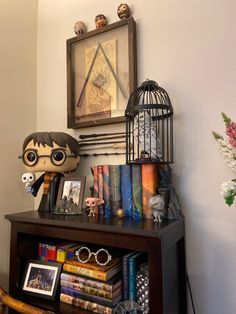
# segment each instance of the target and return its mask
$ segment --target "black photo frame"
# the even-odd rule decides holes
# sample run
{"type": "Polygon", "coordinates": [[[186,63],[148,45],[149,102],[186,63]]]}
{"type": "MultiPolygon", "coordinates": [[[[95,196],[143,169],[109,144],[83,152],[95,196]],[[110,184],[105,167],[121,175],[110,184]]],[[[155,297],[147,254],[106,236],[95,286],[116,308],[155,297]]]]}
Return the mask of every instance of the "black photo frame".
{"type": "Polygon", "coordinates": [[[61,270],[62,268],[62,264],[53,262],[47,262],[36,260],[29,260],[27,264],[21,287],[22,293],[33,296],[46,299],[55,300],[57,295],[59,291],[58,288],[61,270]]]}
{"type": "Polygon", "coordinates": [[[73,215],[77,215],[82,214],[82,209],[83,201],[85,186],[86,178],[84,177],[79,177],[75,175],[73,176],[66,176],[61,178],[60,184],[57,197],[57,201],[55,206],[53,210],[53,214],[73,215]]]}

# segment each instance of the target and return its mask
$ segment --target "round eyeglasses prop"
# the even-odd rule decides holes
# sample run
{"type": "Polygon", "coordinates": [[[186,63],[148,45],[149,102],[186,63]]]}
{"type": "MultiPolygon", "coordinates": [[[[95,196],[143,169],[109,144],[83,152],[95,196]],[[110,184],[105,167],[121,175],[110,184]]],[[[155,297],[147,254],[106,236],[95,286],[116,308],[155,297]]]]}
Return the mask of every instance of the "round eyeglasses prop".
{"type": "Polygon", "coordinates": [[[85,247],[81,247],[77,252],[76,250],[75,254],[77,257],[79,262],[83,263],[87,263],[90,259],[93,255],[94,256],[96,263],[101,266],[105,266],[106,265],[111,261],[112,257],[106,249],[102,248],[100,249],[96,252],[91,252],[89,248],[84,246],[85,247]]]}
{"type": "Polygon", "coordinates": [[[39,159],[39,158],[43,158],[47,157],[50,158],[51,163],[56,166],[60,166],[64,164],[68,157],[72,158],[70,157],[76,158],[76,156],[74,155],[68,155],[65,150],[61,149],[54,149],[52,150],[50,155],[38,155],[38,153],[36,149],[26,149],[21,157],[20,155],[19,158],[21,158],[26,166],[32,166],[36,165],[39,159]]]}

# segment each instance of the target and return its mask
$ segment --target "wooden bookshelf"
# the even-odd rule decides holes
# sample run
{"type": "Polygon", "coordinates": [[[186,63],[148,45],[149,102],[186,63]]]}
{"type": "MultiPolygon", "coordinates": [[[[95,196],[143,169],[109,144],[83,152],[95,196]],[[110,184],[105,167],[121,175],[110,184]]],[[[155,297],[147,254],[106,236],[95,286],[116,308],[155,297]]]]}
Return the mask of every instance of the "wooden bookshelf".
{"type": "MultiPolygon", "coordinates": [[[[5,216],[11,223],[10,258],[10,266],[9,291],[12,296],[22,299],[22,295],[19,291],[26,262],[29,259],[36,259],[38,252],[38,243],[46,239],[55,238],[94,244],[101,246],[109,246],[113,248],[131,250],[143,251],[147,253],[150,277],[149,282],[149,292],[150,314],[186,314],[186,283],[185,260],[184,227],[184,221],[181,219],[174,221],[168,221],[161,224],[156,224],[151,220],[144,220],[137,222],[130,219],[121,219],[114,217],[107,219],[100,217],[93,218],[86,215],[73,216],[55,215],[47,213],[40,213],[37,211],[30,211],[13,214],[10,214],[5,216]]],[[[37,298],[28,298],[24,297],[24,301],[28,302],[36,306],[53,311],[58,314],[89,313],[75,307],[58,302],[47,301],[37,298]]],[[[9,313],[16,313],[12,311],[9,313]]]]}

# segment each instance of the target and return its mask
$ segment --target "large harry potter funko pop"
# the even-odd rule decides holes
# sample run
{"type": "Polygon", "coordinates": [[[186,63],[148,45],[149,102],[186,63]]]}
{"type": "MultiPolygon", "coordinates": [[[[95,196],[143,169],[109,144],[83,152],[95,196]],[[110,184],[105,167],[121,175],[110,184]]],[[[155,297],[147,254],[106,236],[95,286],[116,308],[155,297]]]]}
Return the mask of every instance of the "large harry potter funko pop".
{"type": "Polygon", "coordinates": [[[43,182],[43,194],[38,211],[52,212],[56,201],[60,180],[64,173],[74,171],[78,164],[80,159],[79,154],[79,145],[77,140],[68,134],[61,132],[37,132],[31,134],[24,140],[23,147],[23,153],[21,157],[24,163],[26,170],[31,173],[40,172],[44,172],[31,186],[31,192],[33,196],[37,196],[38,191],[43,182]]]}

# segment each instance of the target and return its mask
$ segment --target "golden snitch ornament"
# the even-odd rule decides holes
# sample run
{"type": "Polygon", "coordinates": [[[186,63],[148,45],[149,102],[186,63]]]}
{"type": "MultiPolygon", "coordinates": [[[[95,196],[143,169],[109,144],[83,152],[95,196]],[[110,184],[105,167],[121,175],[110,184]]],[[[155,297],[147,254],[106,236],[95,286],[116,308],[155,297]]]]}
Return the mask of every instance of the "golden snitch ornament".
{"type": "Polygon", "coordinates": [[[123,209],[122,208],[118,208],[120,209],[117,209],[116,214],[118,218],[123,218],[125,215],[125,213],[123,209]]]}

